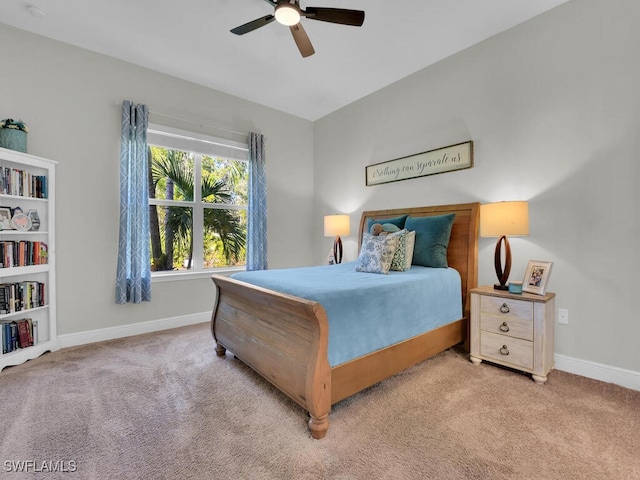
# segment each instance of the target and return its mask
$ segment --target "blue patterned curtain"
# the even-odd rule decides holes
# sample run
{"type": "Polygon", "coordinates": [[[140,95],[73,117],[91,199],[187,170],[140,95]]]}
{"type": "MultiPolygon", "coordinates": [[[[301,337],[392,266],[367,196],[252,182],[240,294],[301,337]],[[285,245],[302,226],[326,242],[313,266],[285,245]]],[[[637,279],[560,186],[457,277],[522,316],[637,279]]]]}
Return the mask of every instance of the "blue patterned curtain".
{"type": "Polygon", "coordinates": [[[247,270],[262,270],[267,269],[267,203],[265,169],[265,136],[250,132],[249,137],[249,190],[247,244],[247,270]]]}
{"type": "Polygon", "coordinates": [[[149,240],[149,227],[147,151],[148,108],[144,105],[136,105],[124,100],[122,109],[120,172],[120,225],[115,297],[118,304],[131,303],[138,303],[151,300],[151,282],[149,240]]]}

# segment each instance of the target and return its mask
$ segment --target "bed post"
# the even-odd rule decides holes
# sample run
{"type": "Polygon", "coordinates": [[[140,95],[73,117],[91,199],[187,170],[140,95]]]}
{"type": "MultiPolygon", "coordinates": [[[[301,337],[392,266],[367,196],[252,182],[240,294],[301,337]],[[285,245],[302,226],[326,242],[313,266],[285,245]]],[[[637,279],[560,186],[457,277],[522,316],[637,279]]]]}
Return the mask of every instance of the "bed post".
{"type": "Polygon", "coordinates": [[[308,401],[307,406],[310,416],[308,424],[311,434],[316,439],[322,439],[326,434],[329,424],[328,417],[331,407],[331,369],[328,362],[328,322],[324,308],[316,303],[312,306],[313,316],[318,319],[314,326],[314,332],[311,350],[317,353],[308,366],[307,371],[306,388],[308,401]]]}
{"type": "Polygon", "coordinates": [[[310,416],[308,426],[313,437],[319,439],[325,437],[329,424],[328,417],[331,407],[331,370],[328,360],[328,323],[325,310],[319,303],[265,289],[226,277],[213,274],[212,278],[217,296],[211,322],[211,329],[216,345],[216,354],[222,357],[227,349],[306,410],[310,416]]]}

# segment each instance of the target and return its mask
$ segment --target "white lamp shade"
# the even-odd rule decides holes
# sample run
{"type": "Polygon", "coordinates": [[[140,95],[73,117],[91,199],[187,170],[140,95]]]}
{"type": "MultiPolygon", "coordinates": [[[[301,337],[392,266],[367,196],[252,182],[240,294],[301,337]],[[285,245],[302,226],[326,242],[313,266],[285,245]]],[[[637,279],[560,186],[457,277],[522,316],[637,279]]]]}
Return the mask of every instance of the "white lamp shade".
{"type": "Polygon", "coordinates": [[[345,214],[338,214],[334,215],[328,215],[324,217],[324,235],[328,237],[341,236],[348,236],[350,233],[350,216],[345,214]]]}
{"type": "Polygon", "coordinates": [[[528,201],[506,201],[495,203],[480,205],[480,236],[485,237],[518,236],[529,234],[528,201]]]}

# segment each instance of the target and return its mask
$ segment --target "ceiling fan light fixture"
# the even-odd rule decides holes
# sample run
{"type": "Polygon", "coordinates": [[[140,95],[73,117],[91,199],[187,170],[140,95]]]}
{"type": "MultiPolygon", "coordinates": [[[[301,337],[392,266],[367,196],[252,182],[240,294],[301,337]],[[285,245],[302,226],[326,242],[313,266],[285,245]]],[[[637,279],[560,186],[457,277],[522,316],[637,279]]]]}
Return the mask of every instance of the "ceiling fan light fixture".
{"type": "Polygon", "coordinates": [[[301,17],[299,11],[294,4],[286,3],[280,3],[276,6],[275,13],[275,19],[280,23],[287,26],[291,26],[295,25],[299,22],[301,17]]]}

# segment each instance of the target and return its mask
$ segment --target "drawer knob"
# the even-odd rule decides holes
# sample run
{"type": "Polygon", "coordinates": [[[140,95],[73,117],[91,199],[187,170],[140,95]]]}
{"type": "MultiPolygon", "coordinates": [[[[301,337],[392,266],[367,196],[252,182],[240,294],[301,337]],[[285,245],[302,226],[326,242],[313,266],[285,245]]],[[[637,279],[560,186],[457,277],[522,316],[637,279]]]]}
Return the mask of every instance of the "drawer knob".
{"type": "Polygon", "coordinates": [[[509,332],[509,327],[506,322],[503,322],[499,327],[500,331],[505,332],[509,332]]]}
{"type": "Polygon", "coordinates": [[[507,304],[505,303],[503,303],[499,310],[500,310],[500,312],[505,314],[510,312],[510,310],[507,304]]]}
{"type": "Polygon", "coordinates": [[[506,345],[502,345],[504,346],[499,350],[502,355],[509,355],[509,351],[506,345]]]}

